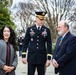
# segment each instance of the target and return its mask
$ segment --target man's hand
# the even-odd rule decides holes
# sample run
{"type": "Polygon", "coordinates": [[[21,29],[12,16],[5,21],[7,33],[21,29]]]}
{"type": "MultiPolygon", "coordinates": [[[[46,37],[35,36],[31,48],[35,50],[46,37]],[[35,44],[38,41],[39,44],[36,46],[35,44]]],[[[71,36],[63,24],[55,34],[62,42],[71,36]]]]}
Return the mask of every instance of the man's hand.
{"type": "Polygon", "coordinates": [[[50,66],[51,63],[50,60],[47,60],[45,66],[46,64],[46,67],[50,66]]]}
{"type": "Polygon", "coordinates": [[[59,66],[56,60],[54,59],[53,58],[52,63],[55,68],[59,68],[57,67],[59,66]]]}
{"type": "Polygon", "coordinates": [[[28,63],[27,62],[27,59],[26,58],[22,58],[23,65],[24,64],[28,63]]]}

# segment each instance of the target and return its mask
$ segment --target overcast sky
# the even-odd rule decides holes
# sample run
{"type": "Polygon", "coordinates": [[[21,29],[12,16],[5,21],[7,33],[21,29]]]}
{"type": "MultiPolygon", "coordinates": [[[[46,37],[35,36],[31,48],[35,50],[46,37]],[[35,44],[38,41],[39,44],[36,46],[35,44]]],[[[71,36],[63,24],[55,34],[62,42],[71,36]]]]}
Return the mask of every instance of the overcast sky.
{"type": "Polygon", "coordinates": [[[13,3],[11,7],[12,9],[16,4],[17,6],[19,2],[22,2],[29,3],[30,0],[13,0],[13,3]]]}
{"type": "Polygon", "coordinates": [[[27,3],[31,0],[13,0],[13,4],[18,4],[19,2],[23,2],[27,3]]]}
{"type": "MultiPolygon", "coordinates": [[[[11,7],[12,15],[15,14],[18,10],[17,8],[14,8],[16,4],[17,7],[19,2],[25,2],[25,3],[28,3],[30,0],[13,0],[13,3],[11,7]]],[[[18,18],[15,18],[15,21],[14,21],[16,25],[19,25],[17,26],[17,29],[21,29],[21,23],[18,18]],[[16,22],[15,21],[16,21],[16,22]]]]}

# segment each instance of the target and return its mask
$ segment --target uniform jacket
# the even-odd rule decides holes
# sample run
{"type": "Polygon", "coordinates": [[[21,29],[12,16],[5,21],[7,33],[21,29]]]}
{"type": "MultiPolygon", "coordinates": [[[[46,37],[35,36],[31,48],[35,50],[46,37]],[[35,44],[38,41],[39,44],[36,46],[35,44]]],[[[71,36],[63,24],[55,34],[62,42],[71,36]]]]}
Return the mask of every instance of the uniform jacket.
{"type": "MultiPolygon", "coordinates": [[[[0,40],[0,74],[2,75],[6,75],[5,71],[2,69],[4,65],[5,63],[6,65],[6,60],[7,48],[6,42],[4,40],[0,40]]],[[[16,68],[18,61],[16,53],[14,50],[12,45],[10,43],[10,51],[11,49],[10,53],[11,51],[10,62],[10,66],[12,66],[12,65],[16,68]]],[[[14,70],[7,75],[15,75],[15,71],[14,70]]]]}
{"type": "MultiPolygon", "coordinates": [[[[30,27],[27,29],[23,44],[23,52],[26,52],[28,47],[28,62],[34,64],[42,64],[46,62],[47,56],[47,54],[51,54],[51,50],[52,46],[51,41],[51,37],[50,30],[44,26],[42,26],[40,31],[37,30],[36,25],[35,25],[31,27],[30,27]]],[[[22,57],[25,57],[25,55],[22,55],[22,57]]],[[[49,61],[50,59],[50,57],[48,57],[49,61]]]]}
{"type": "Polygon", "coordinates": [[[56,44],[55,51],[53,55],[53,59],[55,59],[59,65],[59,66],[60,67],[55,69],[55,73],[56,73],[60,72],[61,74],[62,75],[76,75],[76,37],[74,36],[69,32],[68,32],[63,39],[61,45],[59,45],[60,41],[60,36],[58,39],[56,44]]]}

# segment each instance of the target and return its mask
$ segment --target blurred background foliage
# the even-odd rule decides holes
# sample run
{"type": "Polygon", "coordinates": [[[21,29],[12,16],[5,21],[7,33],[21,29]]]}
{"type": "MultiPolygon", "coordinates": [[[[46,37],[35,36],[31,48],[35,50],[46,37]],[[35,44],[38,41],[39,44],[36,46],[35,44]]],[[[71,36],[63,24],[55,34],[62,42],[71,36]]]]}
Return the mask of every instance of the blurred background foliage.
{"type": "Polygon", "coordinates": [[[3,27],[1,26],[8,25],[14,29],[15,29],[15,25],[14,24],[11,20],[10,14],[11,14],[9,10],[8,9],[8,1],[6,0],[0,0],[0,29],[3,27]]]}

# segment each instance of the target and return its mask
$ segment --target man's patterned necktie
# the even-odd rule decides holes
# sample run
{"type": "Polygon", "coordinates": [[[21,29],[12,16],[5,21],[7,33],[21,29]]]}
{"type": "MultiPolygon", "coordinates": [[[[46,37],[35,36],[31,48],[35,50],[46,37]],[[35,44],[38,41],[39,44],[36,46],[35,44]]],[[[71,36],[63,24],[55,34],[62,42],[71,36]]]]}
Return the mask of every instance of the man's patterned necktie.
{"type": "Polygon", "coordinates": [[[63,37],[60,38],[59,47],[61,45],[63,38],[63,37]]]}

